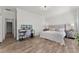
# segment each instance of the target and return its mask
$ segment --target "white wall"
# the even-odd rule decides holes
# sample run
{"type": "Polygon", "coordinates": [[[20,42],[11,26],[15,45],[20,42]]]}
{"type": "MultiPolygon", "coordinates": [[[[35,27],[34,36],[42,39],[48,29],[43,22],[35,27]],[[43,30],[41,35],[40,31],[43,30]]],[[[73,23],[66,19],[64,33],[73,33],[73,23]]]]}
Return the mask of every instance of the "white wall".
{"type": "Polygon", "coordinates": [[[75,16],[74,14],[75,18],[75,27],[77,32],[79,32],[79,8],[76,8],[74,12],[75,16]]]}
{"type": "Polygon", "coordinates": [[[39,35],[39,33],[42,29],[42,26],[44,25],[42,25],[44,21],[43,22],[44,17],[43,19],[42,14],[41,16],[33,13],[27,12],[28,11],[23,9],[17,8],[17,41],[18,39],[18,30],[22,24],[28,25],[32,25],[34,30],[35,30],[35,35],[39,35]]]}
{"type": "Polygon", "coordinates": [[[66,6],[66,9],[61,8],[59,11],[57,8],[57,12],[55,11],[54,13],[52,10],[52,12],[48,14],[46,21],[48,24],[73,24],[74,22],[74,17],[73,10],[69,9],[68,7],[68,10],[66,6]]]}

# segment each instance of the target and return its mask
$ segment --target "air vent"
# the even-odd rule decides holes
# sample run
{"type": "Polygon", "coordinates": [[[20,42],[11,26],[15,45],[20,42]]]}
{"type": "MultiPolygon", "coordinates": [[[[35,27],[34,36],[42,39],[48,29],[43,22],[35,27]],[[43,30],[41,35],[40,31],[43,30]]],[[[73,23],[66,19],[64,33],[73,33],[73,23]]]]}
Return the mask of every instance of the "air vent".
{"type": "Polygon", "coordinates": [[[10,9],[6,9],[4,10],[11,11],[11,9],[10,9]]]}

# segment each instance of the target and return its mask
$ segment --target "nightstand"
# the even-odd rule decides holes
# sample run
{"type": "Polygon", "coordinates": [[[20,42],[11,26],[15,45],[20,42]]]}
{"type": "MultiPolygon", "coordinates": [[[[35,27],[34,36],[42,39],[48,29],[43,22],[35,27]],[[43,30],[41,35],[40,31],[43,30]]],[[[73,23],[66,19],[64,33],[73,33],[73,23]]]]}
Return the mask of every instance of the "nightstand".
{"type": "Polygon", "coordinates": [[[71,30],[67,31],[66,32],[66,36],[67,38],[71,38],[75,39],[75,31],[71,30]]]}

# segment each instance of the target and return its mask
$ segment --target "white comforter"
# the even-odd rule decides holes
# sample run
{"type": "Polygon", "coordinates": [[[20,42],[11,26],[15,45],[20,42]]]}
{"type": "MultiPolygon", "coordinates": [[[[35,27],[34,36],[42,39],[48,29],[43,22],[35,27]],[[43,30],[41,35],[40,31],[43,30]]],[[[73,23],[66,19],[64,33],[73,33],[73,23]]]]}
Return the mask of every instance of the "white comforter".
{"type": "Polygon", "coordinates": [[[40,37],[43,38],[47,39],[58,42],[59,43],[62,45],[66,43],[64,43],[64,38],[66,34],[64,33],[66,32],[61,31],[63,32],[59,31],[61,32],[57,31],[43,31],[40,33],[40,37]]]}

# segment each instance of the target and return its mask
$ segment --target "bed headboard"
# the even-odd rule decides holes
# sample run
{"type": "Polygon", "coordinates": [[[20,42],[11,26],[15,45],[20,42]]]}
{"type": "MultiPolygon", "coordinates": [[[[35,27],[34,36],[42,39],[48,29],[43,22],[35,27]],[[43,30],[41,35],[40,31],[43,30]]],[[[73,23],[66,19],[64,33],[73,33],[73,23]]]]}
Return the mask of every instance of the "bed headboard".
{"type": "Polygon", "coordinates": [[[49,25],[48,28],[57,28],[55,29],[64,28],[64,30],[66,25],[65,24],[62,24],[58,25],[49,25]]]}
{"type": "Polygon", "coordinates": [[[63,28],[65,30],[69,30],[73,29],[74,31],[74,28],[70,25],[72,24],[60,24],[58,25],[48,25],[49,30],[50,29],[54,29],[52,28],[58,29],[63,28]]]}

